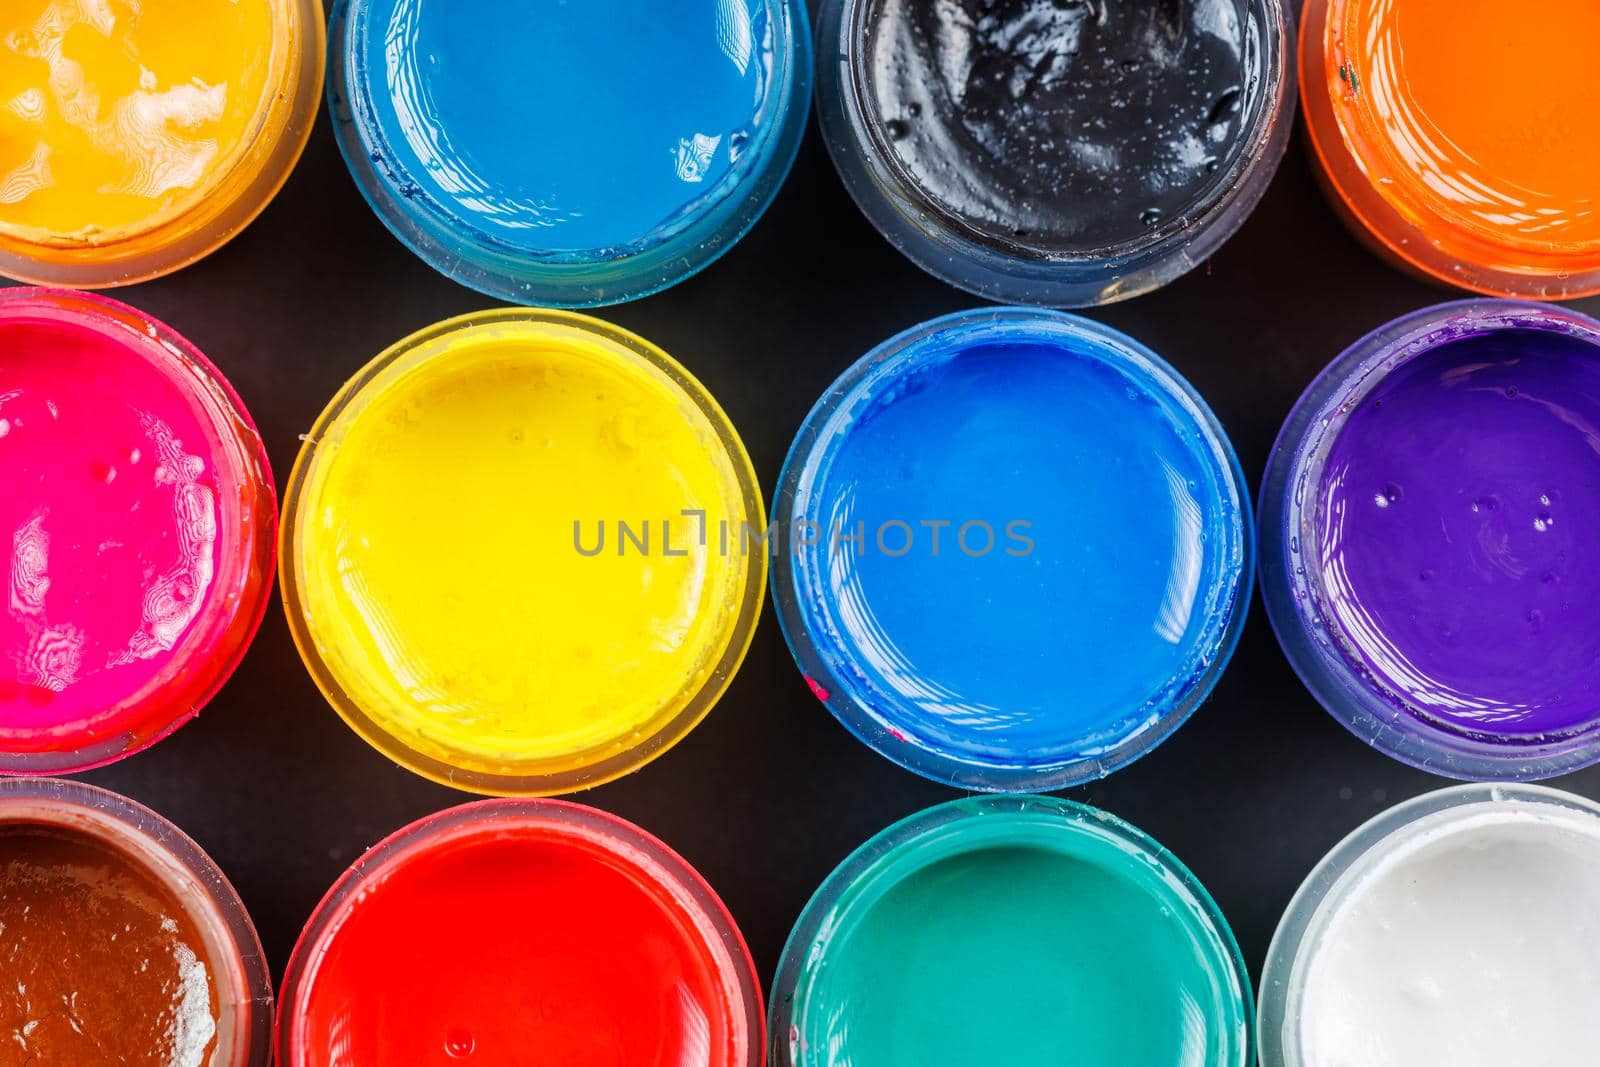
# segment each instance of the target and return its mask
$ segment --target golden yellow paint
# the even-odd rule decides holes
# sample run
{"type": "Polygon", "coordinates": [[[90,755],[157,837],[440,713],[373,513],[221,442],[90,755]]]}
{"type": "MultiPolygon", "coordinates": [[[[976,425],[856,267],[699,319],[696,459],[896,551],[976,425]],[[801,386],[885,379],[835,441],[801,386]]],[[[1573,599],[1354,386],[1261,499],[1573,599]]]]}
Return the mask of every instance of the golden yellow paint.
{"type": "Polygon", "coordinates": [[[110,284],[130,277],[54,277],[49,266],[88,258],[129,259],[143,277],[153,272],[143,258],[172,245],[180,265],[224,240],[261,209],[297,157],[316,105],[321,73],[321,8],[314,0],[0,0],[0,267],[28,276],[5,262],[10,256],[31,257],[46,265],[33,277],[79,284],[110,284]],[[246,207],[233,205],[242,196],[253,199],[246,207]]]}
{"type": "Polygon", "coordinates": [[[748,460],[720,409],[675,363],[643,341],[584,316],[511,309],[439,325],[387,352],[335,400],[300,455],[286,507],[285,597],[303,654],[335,706],[375,745],[422,773],[486,792],[559,792],[629,771],[687,732],[719,696],[747,646],[764,589],[765,557],[758,542],[741,552],[740,525],[762,523],[759,493],[748,460]],[[617,540],[619,519],[638,532],[649,522],[648,552],[617,540]],[[706,545],[685,510],[706,512],[706,545]],[[732,528],[726,554],[719,543],[723,520],[732,528]],[[595,546],[604,522],[604,550],[589,557],[595,546]]]}

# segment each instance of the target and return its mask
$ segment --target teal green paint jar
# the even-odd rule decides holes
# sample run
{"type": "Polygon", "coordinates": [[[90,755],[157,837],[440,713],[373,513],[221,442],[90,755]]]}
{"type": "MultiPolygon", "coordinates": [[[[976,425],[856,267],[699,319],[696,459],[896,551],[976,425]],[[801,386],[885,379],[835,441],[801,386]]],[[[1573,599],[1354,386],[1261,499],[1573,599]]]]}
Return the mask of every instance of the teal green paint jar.
{"type": "Polygon", "coordinates": [[[1046,796],[999,796],[959,800],[922,811],[876,836],[845,861],[814,895],[785,947],[771,998],[769,1035],[773,1067],[1004,1067],[1069,1062],[1078,1067],[1247,1067],[1253,1063],[1251,986],[1237,944],[1213,899],[1186,868],[1144,832],[1098,809],[1046,796]]]}

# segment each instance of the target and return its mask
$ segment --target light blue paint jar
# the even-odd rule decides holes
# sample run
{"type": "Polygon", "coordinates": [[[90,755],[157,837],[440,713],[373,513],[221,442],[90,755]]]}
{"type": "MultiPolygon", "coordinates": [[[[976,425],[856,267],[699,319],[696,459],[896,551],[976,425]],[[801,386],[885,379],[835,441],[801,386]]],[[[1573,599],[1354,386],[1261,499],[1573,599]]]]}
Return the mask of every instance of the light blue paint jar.
{"type": "Polygon", "coordinates": [[[512,4],[490,0],[337,0],[330,35],[329,102],[341,150],[363,194],[392,232],[429,264],[463,284],[500,299],[562,308],[619,303],[663,289],[696,273],[740,240],[770,204],[794,160],[806,121],[811,73],[809,28],[803,0],[554,0],[512,4]]]}
{"type": "Polygon", "coordinates": [[[1244,478],[1223,429],[1192,387],[1155,354],[1125,335],[1077,316],[1043,310],[999,309],[963,313],[925,323],[883,344],[846,371],[811,412],[788,456],[774,509],[774,598],[790,649],[815,692],[851,732],[895,762],[936,780],[974,790],[1045,791],[1102,777],[1147,752],[1180,726],[1211,691],[1236,645],[1250,599],[1254,542],[1244,478]]]}

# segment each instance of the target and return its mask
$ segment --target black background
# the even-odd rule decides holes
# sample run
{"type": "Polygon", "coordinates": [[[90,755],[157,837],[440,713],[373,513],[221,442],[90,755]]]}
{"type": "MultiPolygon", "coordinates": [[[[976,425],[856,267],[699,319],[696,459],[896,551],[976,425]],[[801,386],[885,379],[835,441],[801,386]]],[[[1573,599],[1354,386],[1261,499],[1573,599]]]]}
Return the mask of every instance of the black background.
{"type": "MultiPolygon", "coordinates": [[[[303,923],[331,882],[366,848],[413,819],[472,798],[404,772],[370,749],[328,707],[296,656],[277,599],[239,672],[196,721],[147,752],[84,777],[150,805],[192,834],[233,880],[255,920],[277,980],[303,923]]],[[[809,693],[785,648],[769,602],[747,662],[719,706],[684,742],[634,775],[575,798],[627,817],[661,837],[702,871],[739,920],[767,984],[789,930],[814,888],[856,845],[897,819],[957,794],[899,769],[850,737],[809,693]]],[[[1254,974],[1291,893],[1322,854],[1363,820],[1399,800],[1447,783],[1391,761],[1349,735],[1304,692],[1278,648],[1257,595],[1240,648],[1212,698],[1167,744],[1106,780],[1069,794],[1129,819],[1172,849],[1211,890],[1232,923],[1254,974]]],[[[205,351],[234,383],[264,433],[279,487],[284,486],[302,434],[346,378],[392,342],[435,321],[493,303],[435,273],[391,238],[362,200],[340,159],[324,115],[297,172],[260,220],[216,255],[172,277],[112,294],[166,321],[205,351]]],[[[741,431],[769,497],[791,437],[822,390],[860,354],[904,328],[979,301],[923,274],[870,229],[838,181],[813,126],[794,171],[769,213],[739,246],[700,275],[660,295],[597,313],[662,345],[705,383],[741,431]]],[[[1281,421],[1316,371],[1354,340],[1394,316],[1453,296],[1404,277],[1362,250],[1321,201],[1299,136],[1262,205],[1215,259],[1159,293],[1088,313],[1145,341],[1193,381],[1229,431],[1254,487],[1281,421]]],[[[1600,768],[1554,783],[1600,799],[1600,768]]],[[[1600,299],[1575,305],[1600,314],[1600,299]]]]}

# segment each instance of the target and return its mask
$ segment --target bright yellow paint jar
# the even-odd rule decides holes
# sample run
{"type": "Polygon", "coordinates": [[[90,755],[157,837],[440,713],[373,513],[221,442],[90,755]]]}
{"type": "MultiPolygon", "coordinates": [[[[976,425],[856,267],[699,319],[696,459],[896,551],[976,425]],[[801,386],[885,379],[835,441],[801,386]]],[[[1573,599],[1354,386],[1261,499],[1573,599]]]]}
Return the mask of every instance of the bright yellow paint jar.
{"type": "Polygon", "coordinates": [[[394,345],[350,381],[320,417],[299,456],[287,491],[281,563],[284,600],[301,655],[330,702],[361,736],[394,760],[434,780],[488,794],[553,794],[594,785],[632,771],[675,743],[703,718],[729,683],[748,647],[764,595],[767,546],[759,487],[748,457],[726,416],[698,382],[661,350],[631,334],[585,315],[507,308],[443,322],[394,345]]]}
{"type": "Polygon", "coordinates": [[[283,184],[302,151],[316,114],[324,69],[324,18],[320,0],[5,0],[0,3],[0,274],[35,283],[97,288],[141,281],[182,267],[218,248],[257,216],[283,184]]]}

